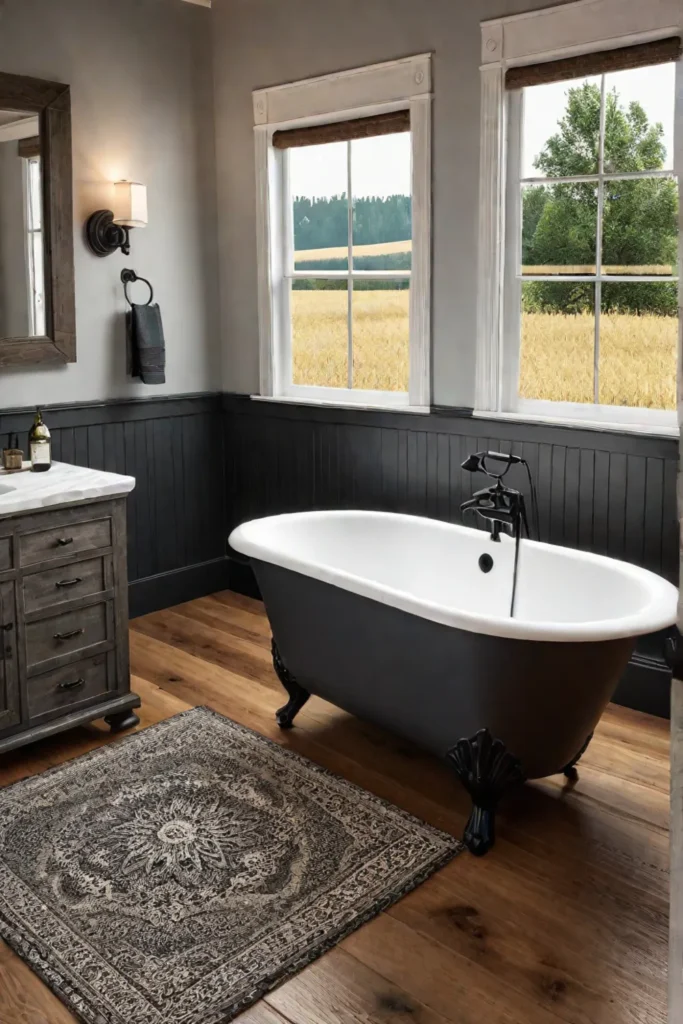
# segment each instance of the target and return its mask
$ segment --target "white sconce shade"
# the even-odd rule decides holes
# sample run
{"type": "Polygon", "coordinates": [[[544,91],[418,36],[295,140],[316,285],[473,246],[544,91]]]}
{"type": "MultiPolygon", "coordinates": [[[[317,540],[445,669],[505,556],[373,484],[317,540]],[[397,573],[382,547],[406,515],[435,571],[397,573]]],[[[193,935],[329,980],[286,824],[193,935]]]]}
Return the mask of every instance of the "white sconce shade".
{"type": "Polygon", "coordinates": [[[124,227],[133,228],[146,227],[148,223],[147,190],[146,185],[140,183],[125,181],[119,181],[114,184],[113,224],[124,227]]]}

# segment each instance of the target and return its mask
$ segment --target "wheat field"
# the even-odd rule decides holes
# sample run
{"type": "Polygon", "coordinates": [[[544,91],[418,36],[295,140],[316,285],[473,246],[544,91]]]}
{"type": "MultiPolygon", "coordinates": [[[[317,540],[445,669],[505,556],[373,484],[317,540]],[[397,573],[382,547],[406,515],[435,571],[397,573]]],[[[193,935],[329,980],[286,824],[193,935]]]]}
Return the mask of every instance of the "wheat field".
{"type": "MultiPolygon", "coordinates": [[[[409,292],[405,290],[354,291],[353,298],[353,387],[361,389],[403,391],[408,390],[408,365],[409,333],[408,318],[409,292]]],[[[340,387],[347,387],[347,311],[348,293],[344,291],[294,291],[292,295],[292,336],[293,380],[295,384],[340,387]]]]}
{"type": "MultiPolygon", "coordinates": [[[[602,314],[599,369],[599,400],[606,404],[675,410],[675,386],[678,319],[651,315],[602,314]]],[[[593,402],[593,317],[587,314],[569,315],[535,313],[523,315],[520,363],[520,393],[522,397],[560,401],[593,402]]],[[[353,297],[353,387],[404,392],[408,386],[408,290],[398,291],[355,291],[353,297]]],[[[297,384],[337,387],[347,387],[347,293],[343,291],[296,291],[292,292],[293,340],[293,380],[297,384]]]]}
{"type": "MultiPolygon", "coordinates": [[[[412,251],[412,240],[405,241],[384,242],[360,245],[354,245],[354,256],[378,256],[412,251]]],[[[346,258],[348,254],[348,246],[343,246],[295,251],[294,256],[295,263],[321,260],[346,258]]]]}
{"type": "MultiPolygon", "coordinates": [[[[603,404],[659,409],[675,409],[678,318],[652,315],[603,314],[600,323],[599,381],[599,402],[603,404]]],[[[593,402],[593,345],[594,319],[590,314],[569,315],[534,313],[523,315],[520,366],[520,395],[526,398],[540,398],[558,401],[593,402]]]]}

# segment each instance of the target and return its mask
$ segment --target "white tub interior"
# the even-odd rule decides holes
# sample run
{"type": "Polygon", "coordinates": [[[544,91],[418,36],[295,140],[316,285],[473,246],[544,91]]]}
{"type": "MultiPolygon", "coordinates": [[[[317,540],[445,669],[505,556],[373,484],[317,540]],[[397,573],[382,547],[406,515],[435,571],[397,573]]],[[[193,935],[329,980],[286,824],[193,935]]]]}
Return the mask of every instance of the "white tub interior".
{"type": "Polygon", "coordinates": [[[252,521],[234,531],[229,542],[238,551],[442,623],[487,634],[544,640],[596,640],[644,634],[675,623],[677,590],[657,575],[631,564],[552,545],[523,541],[521,545],[515,618],[509,617],[514,544],[507,536],[496,544],[482,531],[423,518],[380,512],[343,511],[299,513],[252,521]],[[482,553],[490,553],[495,563],[490,573],[483,573],[477,564],[482,553]]]}

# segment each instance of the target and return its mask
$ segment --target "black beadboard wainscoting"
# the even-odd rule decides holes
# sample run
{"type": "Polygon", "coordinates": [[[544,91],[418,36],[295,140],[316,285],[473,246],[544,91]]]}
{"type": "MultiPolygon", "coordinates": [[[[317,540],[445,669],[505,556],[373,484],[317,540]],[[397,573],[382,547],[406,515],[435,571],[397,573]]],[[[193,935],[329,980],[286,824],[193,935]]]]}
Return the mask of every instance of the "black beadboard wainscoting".
{"type": "MultiPolygon", "coordinates": [[[[52,434],[53,460],[135,476],[136,485],[128,500],[128,558],[130,610],[131,617],[227,588],[225,484],[221,398],[219,393],[43,407],[44,418],[52,434]]],[[[0,440],[4,446],[9,433],[18,433],[20,446],[25,452],[34,410],[16,410],[0,413],[0,440]]]]}
{"type": "MultiPolygon", "coordinates": [[[[460,469],[464,457],[475,450],[496,449],[523,456],[530,464],[538,495],[541,539],[634,562],[678,583],[678,528],[676,506],[677,443],[675,439],[471,417],[466,411],[434,410],[430,415],[339,409],[255,401],[244,396],[225,395],[224,404],[228,529],[246,520],[265,515],[315,508],[364,508],[404,512],[460,522],[459,507],[483,481],[460,469]]],[[[662,657],[663,636],[643,638],[616,695],[617,702],[666,717],[669,713],[669,675],[662,657]]],[[[249,567],[231,552],[230,584],[233,589],[257,595],[256,583],[249,567]]],[[[525,477],[519,474],[519,486],[525,490],[525,477]]]]}

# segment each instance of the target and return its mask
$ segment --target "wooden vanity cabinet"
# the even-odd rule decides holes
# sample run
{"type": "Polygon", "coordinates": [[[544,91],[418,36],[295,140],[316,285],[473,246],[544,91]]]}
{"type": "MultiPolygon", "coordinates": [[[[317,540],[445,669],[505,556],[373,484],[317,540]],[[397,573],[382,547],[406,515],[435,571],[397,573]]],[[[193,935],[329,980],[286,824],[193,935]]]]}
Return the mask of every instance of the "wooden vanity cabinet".
{"type": "Polygon", "coordinates": [[[0,518],[0,752],[8,750],[98,718],[104,718],[113,730],[126,728],[139,722],[132,709],[140,705],[140,698],[130,691],[126,549],[126,498],[116,498],[0,518]]]}
{"type": "Polygon", "coordinates": [[[17,643],[15,587],[13,582],[8,581],[0,583],[0,733],[6,729],[18,725],[21,719],[17,664],[17,643]]]}

